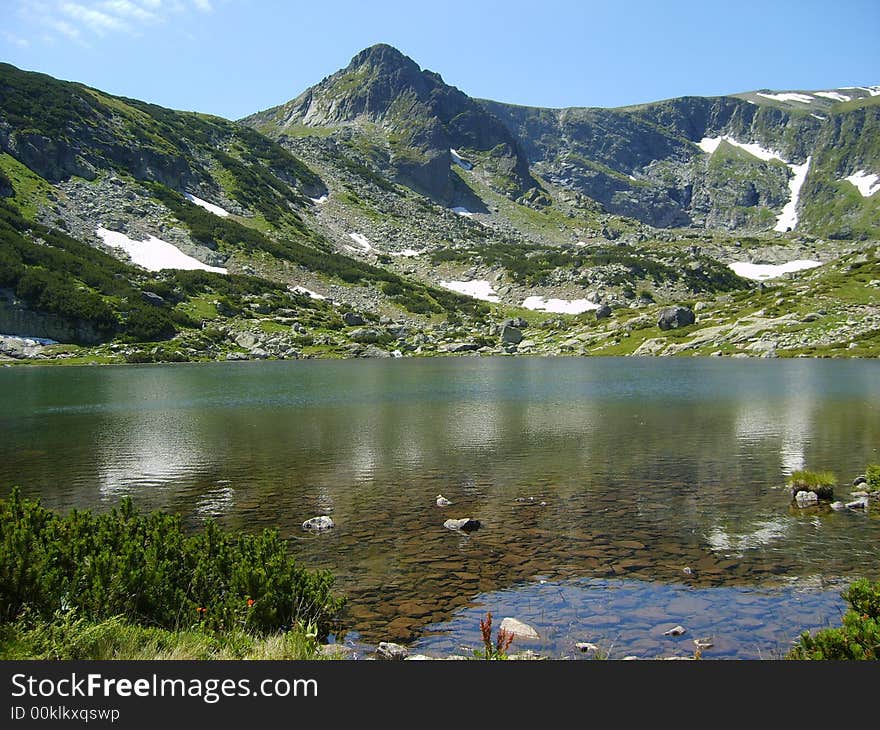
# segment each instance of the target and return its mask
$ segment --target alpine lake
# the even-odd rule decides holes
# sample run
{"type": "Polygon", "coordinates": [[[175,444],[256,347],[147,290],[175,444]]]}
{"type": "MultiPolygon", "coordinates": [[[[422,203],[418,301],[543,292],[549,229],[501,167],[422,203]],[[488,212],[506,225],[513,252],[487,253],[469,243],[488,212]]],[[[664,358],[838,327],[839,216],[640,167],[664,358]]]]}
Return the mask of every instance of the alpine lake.
{"type": "Polygon", "coordinates": [[[209,518],[245,531],[278,528],[303,566],[331,569],[347,602],[341,619],[347,630],[334,638],[364,657],[381,641],[395,641],[428,656],[467,654],[481,646],[479,619],[512,616],[536,628],[539,640],[515,639],[511,651],[530,649],[547,658],[582,658],[576,642],[594,642],[612,657],[691,656],[695,637],[711,639],[703,658],[781,658],[801,632],[839,624],[845,605],[839,593],[854,578],[880,579],[880,510],[798,509],[784,485],[787,475],[800,468],[835,471],[837,499],[847,500],[853,478],[880,459],[880,362],[869,360],[739,360],[724,358],[464,358],[268,362],[157,366],[17,367],[0,369],[0,485],[4,496],[14,484],[52,509],[109,509],[129,494],[140,509],[179,512],[193,528],[209,518]],[[302,529],[304,519],[329,514],[336,527],[318,533],[302,529]],[[479,519],[481,529],[467,533],[444,528],[445,519],[479,519]],[[664,635],[677,624],[688,630],[681,636],[664,635]],[[452,503],[438,508],[438,494],[452,503]]]}

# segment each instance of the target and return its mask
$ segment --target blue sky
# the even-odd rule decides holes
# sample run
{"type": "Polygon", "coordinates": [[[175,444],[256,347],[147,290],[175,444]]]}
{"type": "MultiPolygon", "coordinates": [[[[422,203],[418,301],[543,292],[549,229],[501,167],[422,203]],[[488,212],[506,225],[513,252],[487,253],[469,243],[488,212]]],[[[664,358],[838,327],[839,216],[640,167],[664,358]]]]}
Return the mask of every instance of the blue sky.
{"type": "Polygon", "coordinates": [[[375,0],[350,1],[170,0],[0,0],[0,61],[177,109],[189,109],[235,118],[286,101],[347,63],[356,52],[377,42],[390,43],[472,96],[537,106],[618,106],[688,94],[711,95],[758,89],[818,89],[880,83],[880,3],[875,0],[802,1],[678,2],[625,1],[583,2],[568,0],[407,2],[375,0]]]}

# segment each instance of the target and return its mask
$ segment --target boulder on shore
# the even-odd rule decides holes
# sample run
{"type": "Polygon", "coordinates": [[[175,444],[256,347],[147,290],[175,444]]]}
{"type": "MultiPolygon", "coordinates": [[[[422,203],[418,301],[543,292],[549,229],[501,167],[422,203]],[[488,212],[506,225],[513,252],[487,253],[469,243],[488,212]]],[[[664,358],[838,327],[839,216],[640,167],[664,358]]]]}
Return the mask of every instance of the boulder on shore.
{"type": "Polygon", "coordinates": [[[690,308],[682,306],[674,306],[663,309],[658,320],[657,325],[661,330],[669,330],[687,326],[693,324],[696,320],[694,312],[690,308]]]}

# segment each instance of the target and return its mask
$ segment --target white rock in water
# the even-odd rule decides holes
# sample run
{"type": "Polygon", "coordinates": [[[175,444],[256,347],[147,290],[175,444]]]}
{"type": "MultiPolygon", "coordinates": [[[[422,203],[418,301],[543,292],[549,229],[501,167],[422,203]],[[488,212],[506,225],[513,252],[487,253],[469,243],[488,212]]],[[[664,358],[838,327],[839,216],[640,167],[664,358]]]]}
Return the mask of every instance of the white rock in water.
{"type": "Polygon", "coordinates": [[[579,642],[575,645],[577,649],[583,652],[598,652],[600,648],[599,646],[593,643],[587,642],[579,642]]]}
{"type": "Polygon", "coordinates": [[[436,500],[436,506],[441,507],[450,506],[451,502],[441,494],[438,494],[436,500]]]}
{"type": "Polygon", "coordinates": [[[695,647],[700,650],[708,649],[713,647],[714,645],[711,639],[707,638],[698,638],[693,640],[695,647]]]}
{"type": "Polygon", "coordinates": [[[312,530],[326,530],[334,527],[334,524],[332,520],[329,516],[324,515],[311,518],[302,523],[303,529],[312,530]]]}
{"type": "Polygon", "coordinates": [[[818,504],[818,497],[816,493],[812,491],[807,491],[801,490],[796,493],[795,497],[798,507],[802,508],[818,504]]]}
{"type": "Polygon", "coordinates": [[[868,501],[869,501],[867,496],[862,496],[855,500],[850,502],[846,503],[845,507],[852,509],[866,509],[868,506],[868,501]]]}
{"type": "Polygon", "coordinates": [[[519,638],[526,639],[536,640],[540,638],[536,630],[527,624],[510,617],[505,617],[500,624],[500,630],[510,633],[519,638]]]}
{"type": "Polygon", "coordinates": [[[830,506],[832,510],[836,511],[840,511],[846,508],[843,502],[839,501],[834,501],[830,506]]]}
{"type": "Polygon", "coordinates": [[[479,529],[481,525],[480,521],[470,518],[464,518],[460,519],[449,519],[444,522],[444,527],[451,530],[468,531],[479,529]]]}
{"type": "Polygon", "coordinates": [[[389,642],[380,642],[377,649],[377,652],[380,658],[388,660],[402,660],[406,659],[408,652],[406,648],[395,643],[389,642]]]}
{"type": "Polygon", "coordinates": [[[664,632],[664,636],[680,636],[686,633],[686,629],[679,625],[678,625],[664,632]]]}

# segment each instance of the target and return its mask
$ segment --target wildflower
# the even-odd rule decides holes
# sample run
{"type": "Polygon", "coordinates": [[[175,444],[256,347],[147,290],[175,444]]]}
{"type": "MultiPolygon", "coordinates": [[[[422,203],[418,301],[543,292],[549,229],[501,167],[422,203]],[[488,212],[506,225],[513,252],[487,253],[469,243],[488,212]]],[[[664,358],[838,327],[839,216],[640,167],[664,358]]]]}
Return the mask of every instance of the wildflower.
{"type": "Polygon", "coordinates": [[[252,607],[254,604],[255,603],[254,599],[248,597],[247,602],[248,607],[252,607]]]}
{"type": "Polygon", "coordinates": [[[198,613],[202,614],[206,613],[207,609],[204,607],[198,607],[197,610],[198,613]]]}

